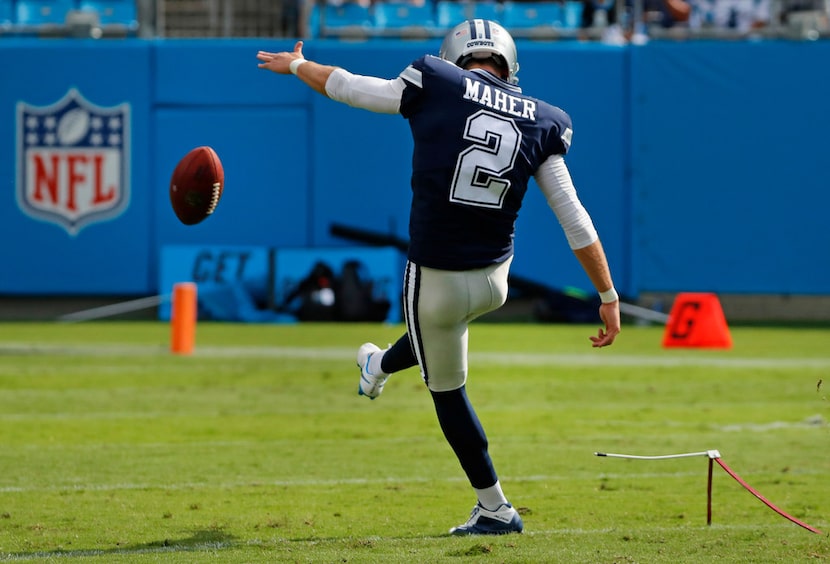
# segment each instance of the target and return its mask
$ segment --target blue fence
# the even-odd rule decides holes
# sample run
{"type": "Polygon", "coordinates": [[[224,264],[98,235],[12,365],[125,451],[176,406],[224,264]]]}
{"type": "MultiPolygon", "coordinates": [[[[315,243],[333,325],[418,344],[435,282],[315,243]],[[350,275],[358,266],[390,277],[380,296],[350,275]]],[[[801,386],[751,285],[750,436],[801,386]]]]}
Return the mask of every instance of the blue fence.
{"type": "MultiPolygon", "coordinates": [[[[335,223],[407,238],[410,136],[405,119],[350,109],[313,93],[292,77],[279,77],[256,68],[256,50],[290,50],[294,41],[246,40],[111,41],[8,39],[0,43],[0,189],[5,202],[0,208],[0,295],[143,295],[169,292],[160,283],[161,248],[171,245],[259,246],[282,248],[354,246],[329,232],[335,223]],[[167,191],[170,173],[183,153],[198,145],[212,145],[224,160],[226,189],[216,214],[192,228],[179,224],[170,208],[167,191]]],[[[582,198],[598,225],[621,290],[631,297],[645,291],[702,291],[752,293],[830,294],[830,236],[822,221],[830,199],[824,167],[824,134],[829,124],[830,74],[822,71],[830,57],[830,42],[652,42],[644,46],[611,47],[597,44],[520,42],[521,87],[564,108],[573,117],[575,136],[568,162],[582,198]]],[[[531,189],[519,220],[514,273],[556,287],[591,288],[540,193],[531,189]]],[[[306,56],[358,72],[391,77],[424,52],[437,52],[438,40],[307,43],[306,56]]]]}

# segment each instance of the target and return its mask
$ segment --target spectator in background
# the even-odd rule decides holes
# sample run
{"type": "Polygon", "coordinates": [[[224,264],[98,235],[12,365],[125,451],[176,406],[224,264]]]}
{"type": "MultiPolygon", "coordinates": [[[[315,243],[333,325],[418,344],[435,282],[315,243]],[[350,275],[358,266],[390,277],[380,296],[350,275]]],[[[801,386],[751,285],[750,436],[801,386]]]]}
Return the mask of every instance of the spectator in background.
{"type": "Polygon", "coordinates": [[[769,25],[771,11],[770,0],[692,0],[692,14],[690,20],[690,29],[695,30],[726,30],[742,34],[746,34],[769,25]]]}
{"type": "Polygon", "coordinates": [[[780,5],[780,23],[788,27],[793,31],[799,32],[809,39],[817,39],[820,33],[830,32],[830,2],[826,0],[781,0],[780,5]]]}
{"type": "MultiPolygon", "coordinates": [[[[688,0],[642,0],[642,11],[645,23],[659,25],[666,28],[688,22],[692,11],[692,7],[688,0]]],[[[616,3],[599,2],[595,0],[585,0],[583,11],[583,27],[597,26],[597,20],[602,20],[597,15],[600,10],[606,10],[608,24],[616,23],[617,17],[616,3]]],[[[634,13],[634,0],[625,0],[624,12],[630,14],[634,13]]]]}
{"type": "Polygon", "coordinates": [[[357,4],[364,7],[369,7],[373,4],[373,0],[325,0],[325,4],[326,3],[333,6],[341,6],[345,4],[357,4]]]}
{"type": "Polygon", "coordinates": [[[667,28],[680,24],[685,24],[689,21],[692,10],[691,4],[685,0],[645,0],[643,12],[645,23],[648,24],[659,25],[660,27],[667,28]]]}
{"type": "Polygon", "coordinates": [[[669,28],[685,24],[689,21],[692,11],[691,2],[696,0],[616,0],[624,2],[622,7],[623,21],[619,21],[618,6],[614,0],[585,0],[582,15],[582,27],[586,29],[610,27],[617,28],[626,40],[631,40],[632,34],[642,27],[658,26],[662,28],[669,28]],[[633,21],[637,13],[641,14],[639,22],[633,21]],[[640,6],[636,6],[636,2],[641,2],[640,6]]]}
{"type": "Polygon", "coordinates": [[[304,11],[304,0],[283,0],[280,13],[281,23],[281,37],[302,37],[304,32],[304,24],[307,17],[304,11]]]}
{"type": "MultiPolygon", "coordinates": [[[[415,6],[424,6],[427,2],[427,0],[372,0],[372,3],[376,4],[379,3],[392,3],[405,4],[415,6]]],[[[432,0],[430,0],[430,4],[433,4],[432,0]]]]}

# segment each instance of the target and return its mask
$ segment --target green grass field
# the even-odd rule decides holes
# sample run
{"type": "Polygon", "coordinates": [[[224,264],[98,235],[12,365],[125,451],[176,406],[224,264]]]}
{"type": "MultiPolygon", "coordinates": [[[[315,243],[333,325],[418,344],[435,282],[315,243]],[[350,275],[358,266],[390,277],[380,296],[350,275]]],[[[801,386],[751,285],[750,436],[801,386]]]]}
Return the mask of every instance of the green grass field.
{"type": "Polygon", "coordinates": [[[96,322],[84,324],[0,323],[0,560],[96,562],[547,562],[582,563],[675,562],[810,562],[830,559],[830,414],[830,330],[815,328],[732,328],[732,350],[662,349],[662,327],[625,326],[615,346],[597,351],[589,346],[594,326],[478,323],[472,326],[468,392],[485,427],[505,492],[524,515],[525,534],[500,537],[449,538],[447,529],[464,521],[476,501],[436,422],[430,398],[415,368],[394,376],[376,402],[358,396],[354,351],[366,339],[382,344],[395,340],[403,327],[375,324],[242,325],[203,323],[198,326],[196,353],[188,357],[169,354],[169,325],[152,322],[96,322]],[[651,455],[705,451],[717,448],[728,465],[779,508],[825,532],[817,536],[774,513],[715,465],[711,527],[706,525],[707,457],[653,461],[598,458],[594,451],[651,455]]]}

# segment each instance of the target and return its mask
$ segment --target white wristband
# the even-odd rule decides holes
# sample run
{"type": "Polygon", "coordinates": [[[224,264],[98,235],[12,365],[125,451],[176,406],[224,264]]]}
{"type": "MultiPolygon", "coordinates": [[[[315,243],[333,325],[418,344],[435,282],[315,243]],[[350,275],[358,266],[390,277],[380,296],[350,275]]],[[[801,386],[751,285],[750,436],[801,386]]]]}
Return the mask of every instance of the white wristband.
{"type": "Polygon", "coordinates": [[[602,292],[599,292],[599,296],[603,304],[612,303],[618,300],[619,298],[618,294],[613,285],[610,289],[602,292]]]}
{"type": "Polygon", "coordinates": [[[292,74],[296,75],[298,67],[304,63],[307,62],[305,59],[300,58],[298,59],[292,60],[290,64],[289,65],[289,69],[292,74]]]}

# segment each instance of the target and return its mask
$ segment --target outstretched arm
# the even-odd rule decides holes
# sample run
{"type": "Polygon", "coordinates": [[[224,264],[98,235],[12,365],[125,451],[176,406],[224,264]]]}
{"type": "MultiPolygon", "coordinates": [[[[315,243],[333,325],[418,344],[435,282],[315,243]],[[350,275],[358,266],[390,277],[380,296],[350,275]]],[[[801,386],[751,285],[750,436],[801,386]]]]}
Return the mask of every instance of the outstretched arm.
{"type": "Polygon", "coordinates": [[[400,77],[390,80],[367,76],[353,74],[339,67],[322,65],[305,59],[302,53],[303,41],[297,41],[293,52],[270,53],[262,51],[258,52],[257,57],[261,62],[258,67],[280,74],[294,74],[315,91],[334,100],[356,107],[375,112],[393,114],[399,112],[401,96],[406,84],[400,77]]]}
{"type": "Polygon", "coordinates": [[[298,41],[295,45],[293,52],[272,53],[263,51],[258,52],[257,57],[261,62],[257,67],[269,70],[279,74],[292,74],[291,62],[297,61],[293,72],[304,82],[317,92],[328,97],[325,86],[331,74],[338,67],[321,65],[312,61],[305,60],[302,53],[303,41],[298,41]]]}

